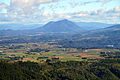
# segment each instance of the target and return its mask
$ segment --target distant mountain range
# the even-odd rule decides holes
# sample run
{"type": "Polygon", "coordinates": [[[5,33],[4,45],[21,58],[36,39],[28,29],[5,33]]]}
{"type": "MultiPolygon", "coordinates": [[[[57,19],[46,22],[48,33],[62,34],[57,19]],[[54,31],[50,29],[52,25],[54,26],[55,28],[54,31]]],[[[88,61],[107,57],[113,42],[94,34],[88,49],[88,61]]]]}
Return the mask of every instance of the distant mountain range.
{"type": "Polygon", "coordinates": [[[108,27],[113,25],[115,24],[108,24],[96,22],[73,22],[66,19],[58,21],[55,22],[55,21],[48,22],[47,24],[44,25],[42,24],[19,24],[15,23],[7,24],[0,24],[0,30],[9,30],[7,29],[16,30],[22,30],[35,29],[39,31],[46,32],[70,32],[83,31],[83,29],[86,30],[94,30],[108,27]]]}
{"type": "Polygon", "coordinates": [[[10,24],[0,24],[0,30],[10,30],[8,29],[13,30],[23,30],[34,29],[39,27],[43,25],[41,24],[24,24],[20,23],[22,24],[12,23],[10,24]]]}
{"type": "Polygon", "coordinates": [[[76,24],[86,30],[94,30],[104,28],[106,28],[110,26],[114,25],[116,24],[108,24],[96,22],[75,22],[76,24]]]}
{"type": "MultiPolygon", "coordinates": [[[[61,41],[60,40],[59,44],[64,46],[67,47],[85,48],[105,48],[110,45],[115,46],[115,48],[120,48],[120,24],[114,25],[107,27],[105,27],[112,24],[103,24],[107,26],[102,27],[95,28],[97,29],[93,28],[92,30],[85,29],[82,25],[79,26],[74,23],[74,22],[64,19],[65,20],[55,21],[57,22],[52,21],[46,24],[41,27],[39,26],[41,25],[35,25],[38,27],[34,29],[24,30],[1,30],[0,33],[1,39],[6,39],[6,37],[7,37],[13,40],[9,41],[7,41],[3,43],[10,42],[26,42],[30,41],[31,42],[39,42],[41,40],[53,40],[60,39],[61,41]],[[15,38],[14,40],[11,38],[15,38]]],[[[16,27],[18,27],[17,24],[16,27]]],[[[86,26],[88,25],[87,23],[86,26]]]]}

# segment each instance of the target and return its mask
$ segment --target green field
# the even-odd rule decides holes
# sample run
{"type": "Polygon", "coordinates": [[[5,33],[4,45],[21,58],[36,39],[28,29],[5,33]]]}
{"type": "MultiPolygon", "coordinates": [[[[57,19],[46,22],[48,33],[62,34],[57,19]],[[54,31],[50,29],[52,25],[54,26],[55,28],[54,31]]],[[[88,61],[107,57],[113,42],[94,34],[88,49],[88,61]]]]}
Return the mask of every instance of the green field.
{"type": "Polygon", "coordinates": [[[54,53],[50,53],[49,52],[45,53],[41,53],[44,55],[51,56],[63,56],[63,54],[54,53]]]}
{"type": "Polygon", "coordinates": [[[64,62],[69,61],[80,61],[84,60],[80,58],[78,59],[63,59],[60,61],[66,61],[64,62]]]}

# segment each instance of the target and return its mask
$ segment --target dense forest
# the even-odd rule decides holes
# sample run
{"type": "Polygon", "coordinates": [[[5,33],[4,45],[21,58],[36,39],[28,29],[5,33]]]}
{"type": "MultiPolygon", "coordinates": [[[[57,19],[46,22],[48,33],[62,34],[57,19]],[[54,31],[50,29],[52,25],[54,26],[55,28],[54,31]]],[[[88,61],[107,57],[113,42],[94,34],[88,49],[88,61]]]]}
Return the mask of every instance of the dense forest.
{"type": "Polygon", "coordinates": [[[109,58],[107,59],[108,58],[101,60],[99,62],[99,60],[95,62],[85,61],[83,62],[75,61],[61,62],[59,61],[55,63],[52,63],[48,61],[44,63],[26,62],[21,62],[21,61],[13,63],[10,63],[3,61],[0,62],[0,80],[120,80],[120,67],[119,62],[120,64],[120,59],[116,58],[116,59],[109,58]]]}

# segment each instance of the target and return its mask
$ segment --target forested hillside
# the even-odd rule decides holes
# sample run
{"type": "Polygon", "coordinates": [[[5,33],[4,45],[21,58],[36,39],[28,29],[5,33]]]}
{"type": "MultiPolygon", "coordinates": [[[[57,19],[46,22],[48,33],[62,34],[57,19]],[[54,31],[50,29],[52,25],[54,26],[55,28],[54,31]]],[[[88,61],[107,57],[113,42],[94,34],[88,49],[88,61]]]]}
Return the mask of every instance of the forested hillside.
{"type": "Polygon", "coordinates": [[[120,36],[119,38],[120,34],[120,25],[118,25],[120,24],[116,25],[102,29],[98,29],[98,30],[91,31],[81,34],[75,34],[75,35],[70,38],[72,39],[67,39],[59,41],[59,45],[60,44],[64,45],[64,47],[69,47],[84,48],[120,48],[120,36]]]}
{"type": "Polygon", "coordinates": [[[120,59],[104,59],[106,60],[102,60],[95,62],[79,62],[75,61],[63,62],[50,63],[50,62],[43,63],[25,62],[21,62],[9,63],[2,61],[0,63],[0,80],[120,80],[120,67],[119,62],[120,64],[120,59]]]}

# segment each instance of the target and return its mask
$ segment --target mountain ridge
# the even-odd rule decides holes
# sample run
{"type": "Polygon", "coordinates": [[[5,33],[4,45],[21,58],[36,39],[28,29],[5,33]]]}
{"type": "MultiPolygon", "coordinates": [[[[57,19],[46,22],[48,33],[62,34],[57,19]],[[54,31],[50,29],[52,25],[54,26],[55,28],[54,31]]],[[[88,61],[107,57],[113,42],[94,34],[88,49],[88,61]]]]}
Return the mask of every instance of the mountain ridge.
{"type": "Polygon", "coordinates": [[[114,24],[109,24],[97,22],[75,22],[77,25],[82,27],[87,30],[95,30],[109,27],[110,26],[116,25],[114,24]]]}

